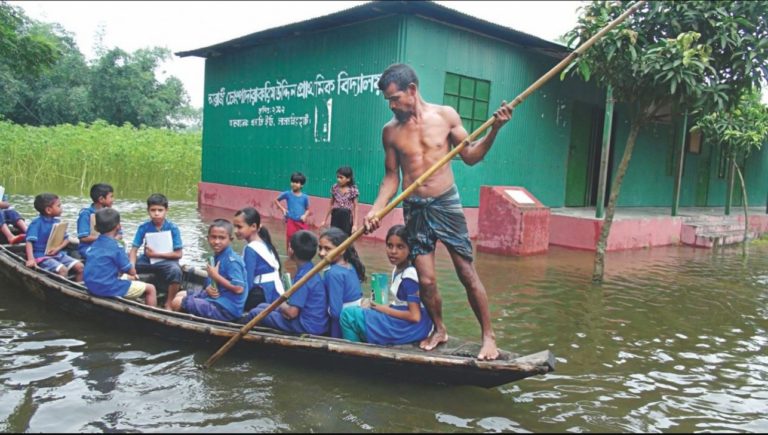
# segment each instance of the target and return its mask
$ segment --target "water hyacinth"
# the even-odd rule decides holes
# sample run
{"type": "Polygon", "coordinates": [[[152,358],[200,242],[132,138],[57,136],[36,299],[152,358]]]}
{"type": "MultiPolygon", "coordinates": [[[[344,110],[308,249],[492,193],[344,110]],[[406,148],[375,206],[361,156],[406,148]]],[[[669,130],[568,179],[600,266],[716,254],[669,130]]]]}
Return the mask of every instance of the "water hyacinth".
{"type": "Polygon", "coordinates": [[[196,199],[201,167],[201,132],[180,132],[164,129],[110,125],[103,121],[76,125],[65,124],[49,127],[35,127],[18,125],[0,120],[0,163],[3,169],[0,184],[6,187],[7,192],[32,195],[44,191],[50,191],[62,195],[87,196],[91,185],[100,182],[111,183],[119,196],[126,198],[144,198],[154,192],[161,192],[170,198],[192,200],[196,199]]]}

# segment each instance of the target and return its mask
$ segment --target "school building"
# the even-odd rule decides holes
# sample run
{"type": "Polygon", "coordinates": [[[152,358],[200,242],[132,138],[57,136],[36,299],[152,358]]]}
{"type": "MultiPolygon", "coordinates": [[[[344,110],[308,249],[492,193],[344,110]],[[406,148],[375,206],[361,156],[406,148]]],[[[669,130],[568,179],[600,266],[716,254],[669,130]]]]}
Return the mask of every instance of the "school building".
{"type": "MultiPolygon", "coordinates": [[[[384,171],[380,129],[393,116],[376,85],[381,72],[392,63],[409,63],[419,75],[421,93],[426,101],[454,106],[469,133],[490,117],[503,99],[510,101],[569,53],[566,47],[429,2],[386,1],[369,3],[332,14],[254,33],[207,47],[176,53],[180,56],[205,57],[205,99],[203,107],[202,179],[199,185],[199,205],[234,209],[254,205],[263,215],[281,217],[271,203],[278,193],[288,189],[291,172],[304,172],[316,225],[325,215],[337,167],[351,165],[360,193],[360,216],[364,215],[376,196],[384,171]]],[[[629,130],[628,116],[620,103],[611,110],[610,148],[602,150],[607,92],[572,76],[561,81],[556,76],[515,109],[513,119],[502,129],[485,161],[471,167],[457,159],[452,164],[472,235],[476,235],[481,186],[521,186],[552,211],[550,242],[569,246],[568,238],[558,234],[572,226],[555,211],[595,207],[604,184],[599,182],[601,155],[608,153],[604,199],[608,197],[613,170],[618,167],[629,130]]],[[[640,133],[621,191],[619,208],[672,207],[675,199],[678,207],[724,207],[729,178],[727,161],[705,137],[683,137],[683,120],[666,116],[640,133]]],[[[764,148],[750,156],[744,167],[749,205],[765,207],[768,188],[768,151],[764,148]]],[[[398,207],[385,220],[384,227],[403,218],[398,207]]],[[[740,204],[740,190],[733,189],[733,206],[740,204]]],[[[668,240],[651,244],[679,242],[679,235],[668,240]]],[[[591,249],[588,243],[572,247],[591,249]]]]}

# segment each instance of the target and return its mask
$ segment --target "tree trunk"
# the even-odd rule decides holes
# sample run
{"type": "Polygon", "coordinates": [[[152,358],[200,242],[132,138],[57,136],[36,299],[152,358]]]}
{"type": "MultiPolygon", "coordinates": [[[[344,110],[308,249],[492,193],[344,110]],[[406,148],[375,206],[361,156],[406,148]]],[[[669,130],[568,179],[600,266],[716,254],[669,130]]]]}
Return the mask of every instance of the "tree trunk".
{"type": "Polygon", "coordinates": [[[744,238],[743,243],[746,244],[748,240],[749,225],[748,214],[747,194],[745,184],[742,173],[738,165],[734,159],[734,165],[737,174],[740,180],[742,195],[743,208],[744,208],[745,223],[744,238]]]}
{"type": "Polygon", "coordinates": [[[636,118],[632,120],[629,134],[624,152],[613,182],[604,220],[596,250],[593,274],[592,279],[593,283],[602,283],[603,279],[604,271],[605,252],[608,238],[623,178],[627,170],[641,125],[641,122],[636,118]]]}

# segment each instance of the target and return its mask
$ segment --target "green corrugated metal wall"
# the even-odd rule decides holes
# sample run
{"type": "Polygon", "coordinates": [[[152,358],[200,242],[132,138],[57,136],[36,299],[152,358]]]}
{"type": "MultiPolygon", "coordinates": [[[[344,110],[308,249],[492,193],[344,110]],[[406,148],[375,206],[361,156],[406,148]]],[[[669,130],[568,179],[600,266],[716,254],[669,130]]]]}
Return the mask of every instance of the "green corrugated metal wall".
{"type": "MultiPolygon", "coordinates": [[[[383,174],[382,127],[392,116],[383,97],[370,89],[358,94],[339,92],[339,73],[345,71],[349,76],[378,75],[392,62],[410,63],[419,75],[421,92],[426,101],[442,104],[446,71],[491,82],[489,117],[502,100],[511,100],[555,64],[557,60],[505,42],[415,16],[393,16],[289,39],[206,60],[202,181],[276,190],[288,189],[290,172],[301,171],[308,177],[305,193],[325,197],[335,180],[335,170],[342,165],[352,165],[363,203],[373,203],[383,174]],[[259,99],[259,90],[283,80],[290,85],[319,80],[317,75],[335,82],[336,90],[320,96],[294,97],[269,102],[259,99]],[[231,119],[257,120],[261,111],[278,111],[272,119],[293,115],[310,119],[308,126],[264,126],[230,127],[231,119]],[[331,139],[327,141],[315,134],[315,109],[322,124],[328,98],[333,98],[331,139]],[[250,98],[260,101],[227,104],[228,92],[251,89],[250,98]],[[223,104],[213,105],[212,98],[224,87],[223,104]]],[[[486,160],[470,168],[459,160],[452,163],[465,207],[478,206],[480,185],[516,185],[525,187],[548,207],[564,206],[568,150],[574,99],[604,106],[604,91],[570,77],[562,82],[555,77],[517,108],[512,122],[501,131],[486,160]]],[[[653,124],[640,133],[630,167],[623,184],[619,206],[671,206],[674,179],[674,144],[680,140],[674,124],[653,124]]],[[[761,151],[750,160],[747,171],[751,204],[764,203],[768,165],[767,152],[761,151]]],[[[695,206],[700,157],[687,152],[681,194],[680,206],[695,206]]],[[[611,158],[617,169],[629,129],[626,112],[619,103],[615,120],[616,138],[611,158]]],[[[713,153],[710,164],[708,205],[723,205],[725,182],[717,177],[717,154],[713,153]]]]}
{"type": "Polygon", "coordinates": [[[349,77],[377,75],[398,58],[398,21],[395,17],[306,36],[288,39],[272,45],[255,47],[229,55],[207,59],[206,70],[202,181],[276,190],[288,190],[290,173],[302,171],[309,178],[304,191],[310,195],[327,196],[339,166],[348,165],[353,167],[363,202],[373,202],[383,172],[383,153],[380,140],[382,127],[391,114],[383,98],[370,81],[365,91],[355,96],[355,91],[339,92],[339,74],[344,70],[349,77]],[[290,85],[323,80],[334,81],[334,89],[331,93],[303,98],[296,96],[270,101],[258,97],[255,104],[247,103],[226,104],[227,93],[244,89],[263,88],[284,80],[290,85]],[[291,114],[308,117],[311,124],[304,126],[260,126],[230,127],[230,119],[257,119],[260,111],[285,111],[273,114],[273,121],[291,114]],[[328,119],[327,100],[332,98],[331,123],[331,141],[322,131],[315,137],[315,109],[321,122],[328,119]],[[214,107],[208,99],[225,87],[225,103],[214,107]]]}
{"type": "MultiPolygon", "coordinates": [[[[531,96],[515,110],[514,118],[500,133],[485,160],[471,167],[458,160],[452,163],[464,205],[475,207],[479,202],[479,189],[481,185],[516,185],[525,187],[545,204],[562,205],[564,196],[564,176],[570,129],[570,102],[559,95],[559,82],[553,80],[531,96]]],[[[417,17],[408,17],[408,35],[404,62],[413,66],[419,75],[421,93],[428,102],[442,103],[443,98],[445,73],[449,72],[491,81],[491,91],[488,118],[503,100],[510,101],[555,64],[557,60],[530,52],[477,34],[461,31],[417,17]]]]}

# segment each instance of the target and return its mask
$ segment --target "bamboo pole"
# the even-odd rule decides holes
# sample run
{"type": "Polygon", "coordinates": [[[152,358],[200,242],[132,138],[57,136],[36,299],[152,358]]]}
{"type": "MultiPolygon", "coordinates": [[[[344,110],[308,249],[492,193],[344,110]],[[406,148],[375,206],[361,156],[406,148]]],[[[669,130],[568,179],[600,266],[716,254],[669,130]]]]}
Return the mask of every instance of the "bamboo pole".
{"type": "MultiPolygon", "coordinates": [[[[246,324],[206,361],[204,367],[209,368],[241,338],[254,326],[286,300],[312,277],[327,266],[342,252],[351,246],[366,231],[364,226],[353,233],[341,244],[330,252],[305,275],[297,281],[276,300],[260,313],[246,324]]],[[[530,95],[563,69],[577,57],[644,4],[646,0],[639,0],[632,6],[572,52],[515,98],[506,106],[512,109],[519,105],[530,95]]],[[[420,176],[385,207],[374,215],[379,221],[385,216],[418,188],[439,169],[449,162],[482,133],[493,124],[496,118],[492,116],[442,158],[420,176]]]]}

